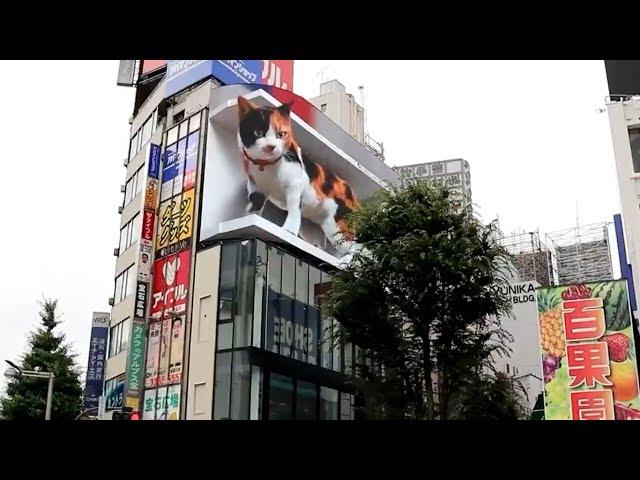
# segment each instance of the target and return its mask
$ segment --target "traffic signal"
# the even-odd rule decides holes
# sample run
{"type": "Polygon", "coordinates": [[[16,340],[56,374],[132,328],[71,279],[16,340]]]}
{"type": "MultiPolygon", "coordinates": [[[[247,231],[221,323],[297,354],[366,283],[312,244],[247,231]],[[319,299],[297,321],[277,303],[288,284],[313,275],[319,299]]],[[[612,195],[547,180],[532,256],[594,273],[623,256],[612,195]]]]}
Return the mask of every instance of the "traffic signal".
{"type": "Polygon", "coordinates": [[[140,412],[134,410],[130,407],[126,407],[121,411],[114,411],[112,415],[112,420],[120,420],[133,421],[137,421],[141,419],[140,412]]]}

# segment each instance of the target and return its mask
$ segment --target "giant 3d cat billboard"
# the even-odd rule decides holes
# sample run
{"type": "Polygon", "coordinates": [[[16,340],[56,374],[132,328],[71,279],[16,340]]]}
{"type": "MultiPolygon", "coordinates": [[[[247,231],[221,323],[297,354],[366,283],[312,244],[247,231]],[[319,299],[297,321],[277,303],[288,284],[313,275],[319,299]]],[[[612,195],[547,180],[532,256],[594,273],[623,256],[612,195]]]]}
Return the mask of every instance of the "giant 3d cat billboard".
{"type": "Polygon", "coordinates": [[[232,85],[214,89],[212,99],[204,174],[200,229],[200,241],[222,237],[230,238],[234,229],[248,228],[252,221],[261,228],[266,227],[281,239],[288,240],[287,235],[292,235],[336,258],[343,258],[352,250],[354,233],[349,228],[346,216],[396,174],[352,137],[301,97],[274,87],[232,85]]]}

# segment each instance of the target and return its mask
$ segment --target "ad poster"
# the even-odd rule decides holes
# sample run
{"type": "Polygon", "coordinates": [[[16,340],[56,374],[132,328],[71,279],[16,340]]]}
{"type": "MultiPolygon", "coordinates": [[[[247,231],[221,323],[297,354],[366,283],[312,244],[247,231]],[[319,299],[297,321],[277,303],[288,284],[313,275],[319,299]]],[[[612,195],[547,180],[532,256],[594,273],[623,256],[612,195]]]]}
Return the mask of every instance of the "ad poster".
{"type": "Polygon", "coordinates": [[[128,369],[127,406],[136,406],[138,397],[142,390],[143,382],[143,370],[145,339],[145,330],[146,324],[144,320],[134,318],[131,329],[131,342],[129,348],[128,369]],[[129,398],[135,399],[136,405],[133,404],[133,401],[129,401],[129,398]]]}
{"type": "Polygon", "coordinates": [[[145,391],[144,395],[143,404],[143,409],[142,420],[155,420],[155,409],[156,395],[157,389],[150,389],[145,391]]]}
{"type": "Polygon", "coordinates": [[[182,366],[184,346],[184,315],[173,320],[173,323],[171,331],[171,348],[170,355],[169,378],[169,383],[180,383],[182,378],[182,366]]]}
{"type": "Polygon", "coordinates": [[[164,314],[170,311],[174,311],[177,313],[183,313],[186,308],[189,281],[191,254],[190,249],[158,260],[154,263],[153,293],[151,302],[150,315],[153,318],[162,318],[164,314]]]}
{"type": "Polygon", "coordinates": [[[541,352],[545,389],[545,420],[640,420],[640,403],[635,349],[626,280],[617,280],[573,285],[541,288],[537,290],[541,352]]]}
{"type": "Polygon", "coordinates": [[[179,420],[179,414],[181,389],[181,385],[175,385],[168,387],[167,396],[167,409],[166,420],[179,420]]]}
{"type": "Polygon", "coordinates": [[[160,337],[160,351],[158,373],[158,385],[163,386],[168,384],[168,376],[169,360],[170,348],[171,326],[171,319],[166,319],[162,321],[162,331],[160,337]]]}
{"type": "Polygon", "coordinates": [[[101,397],[104,378],[107,347],[107,339],[109,330],[110,314],[105,312],[93,312],[88,364],[86,376],[83,410],[93,409],[98,407],[99,397],[101,397]]]}
{"type": "Polygon", "coordinates": [[[155,420],[166,420],[167,410],[167,387],[163,387],[157,389],[155,408],[155,420]]]}
{"type": "Polygon", "coordinates": [[[278,89],[255,90],[255,86],[229,85],[212,91],[212,113],[219,106],[223,111],[210,119],[207,149],[203,174],[199,240],[204,241],[225,235],[237,228],[262,228],[286,240],[292,236],[338,259],[348,255],[352,236],[345,219],[347,215],[397,175],[346,132],[332,122],[304,98],[278,89]],[[304,181],[291,195],[276,173],[283,158],[301,165],[296,171],[304,181]],[[280,138],[276,135],[262,136],[262,130],[268,131],[271,117],[277,118],[282,130],[280,138]],[[250,127],[255,118],[262,118],[260,128],[250,127]],[[219,121],[226,128],[215,128],[219,121]],[[293,101],[290,107],[281,104],[293,101]]]}
{"type": "Polygon", "coordinates": [[[161,322],[155,322],[150,324],[149,329],[149,337],[146,363],[145,382],[145,388],[153,388],[157,386],[158,373],[160,349],[160,339],[162,324],[161,322]]]}
{"type": "Polygon", "coordinates": [[[195,188],[169,199],[161,202],[159,212],[156,245],[156,258],[161,258],[165,256],[173,254],[190,247],[194,221],[195,188]]]}
{"type": "Polygon", "coordinates": [[[114,379],[114,381],[107,382],[107,387],[105,392],[106,402],[106,409],[108,410],[122,408],[123,406],[124,389],[125,375],[123,374],[114,379]]]}

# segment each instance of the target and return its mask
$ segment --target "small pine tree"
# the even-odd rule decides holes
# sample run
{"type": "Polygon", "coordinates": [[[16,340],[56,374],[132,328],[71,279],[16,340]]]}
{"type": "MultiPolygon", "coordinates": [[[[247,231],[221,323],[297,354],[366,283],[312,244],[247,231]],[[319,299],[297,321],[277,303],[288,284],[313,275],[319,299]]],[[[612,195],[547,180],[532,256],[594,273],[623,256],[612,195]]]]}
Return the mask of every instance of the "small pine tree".
{"type": "MultiPolygon", "coordinates": [[[[73,420],[80,411],[82,391],[79,370],[75,362],[76,354],[71,353],[65,342],[65,334],[52,331],[61,323],[56,313],[57,301],[45,298],[40,303],[41,308],[40,317],[42,326],[30,334],[28,351],[22,356],[20,367],[26,370],[37,370],[51,372],[55,375],[53,388],[52,411],[51,416],[52,420],[73,420]]],[[[48,384],[47,379],[23,377],[10,379],[6,389],[6,396],[0,400],[0,406],[3,418],[10,420],[44,420],[48,384]]]]}

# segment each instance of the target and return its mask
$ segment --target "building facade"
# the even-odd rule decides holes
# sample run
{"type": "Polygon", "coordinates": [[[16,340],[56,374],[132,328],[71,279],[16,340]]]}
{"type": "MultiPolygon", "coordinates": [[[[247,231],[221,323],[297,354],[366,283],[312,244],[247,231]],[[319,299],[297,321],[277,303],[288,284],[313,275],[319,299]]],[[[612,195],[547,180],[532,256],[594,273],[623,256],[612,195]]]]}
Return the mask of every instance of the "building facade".
{"type": "Polygon", "coordinates": [[[637,92],[611,92],[612,96],[607,99],[607,107],[612,137],[619,191],[622,209],[621,213],[624,229],[627,259],[626,263],[632,266],[633,282],[636,289],[634,296],[638,297],[637,289],[640,284],[640,160],[640,95],[629,95],[637,92]],[[626,95],[612,95],[615,93],[623,93],[626,95]]]}
{"type": "Polygon", "coordinates": [[[458,207],[472,213],[472,201],[470,171],[469,163],[463,159],[453,159],[448,160],[422,163],[404,166],[394,167],[394,171],[398,174],[400,180],[400,184],[404,185],[411,181],[418,180],[425,180],[431,185],[437,185],[447,187],[451,193],[453,200],[458,207]]]}
{"type": "Polygon", "coordinates": [[[247,178],[237,140],[240,95],[255,107],[291,104],[290,125],[301,148],[303,161],[316,163],[346,180],[356,198],[364,200],[398,176],[357,140],[309,102],[293,93],[293,61],[271,60],[143,61],[122,69],[132,80],[119,79],[119,84],[136,86],[129,153],[121,214],[121,237],[117,255],[104,393],[108,411],[125,407],[141,412],[144,420],[185,419],[349,419],[354,417],[355,393],[351,381],[358,372],[357,366],[367,363],[365,352],[337,341],[339,328],[322,311],[322,293],[341,264],[338,253],[318,225],[303,217],[298,237],[281,228],[288,213],[268,200],[258,212],[247,212],[247,178]]]}

